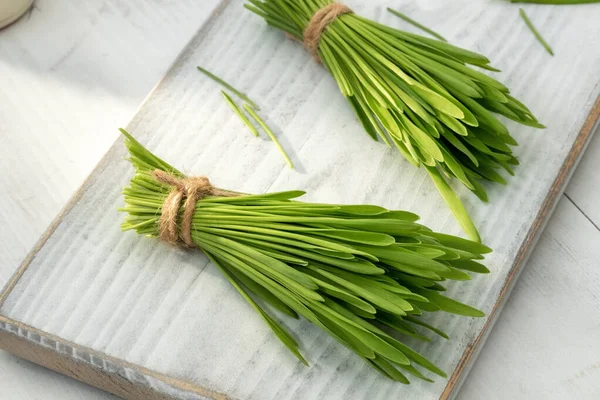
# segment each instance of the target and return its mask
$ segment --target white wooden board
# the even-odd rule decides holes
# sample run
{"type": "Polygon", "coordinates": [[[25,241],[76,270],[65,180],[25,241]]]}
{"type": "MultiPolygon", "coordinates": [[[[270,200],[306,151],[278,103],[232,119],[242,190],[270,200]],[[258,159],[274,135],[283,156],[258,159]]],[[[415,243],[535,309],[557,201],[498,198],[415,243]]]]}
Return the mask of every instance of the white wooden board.
{"type": "MultiPolygon", "coordinates": [[[[120,142],[109,153],[43,247],[25,267],[0,309],[5,330],[25,334],[30,343],[41,342],[48,348],[89,347],[96,358],[82,359],[106,369],[105,354],[131,363],[118,372],[135,381],[143,381],[172,395],[202,387],[237,398],[333,398],[333,391],[345,398],[400,395],[410,398],[439,398],[448,382],[439,381],[434,385],[416,384],[408,388],[385,381],[305,322],[294,326],[314,367],[308,371],[299,367],[213,269],[201,255],[175,254],[156,243],[117,232],[121,216],[114,211],[122,203],[118,193],[130,174],[120,142]],[[237,330],[231,330],[230,321],[244,321],[237,330]],[[221,308],[209,312],[218,298],[221,308]],[[49,343],[43,337],[57,334],[49,343]]],[[[460,232],[424,175],[364,135],[329,76],[298,47],[240,8],[240,1],[234,1],[199,35],[130,125],[131,131],[169,160],[179,159],[186,171],[209,174],[218,185],[251,192],[297,188],[309,189],[308,199],[321,201],[368,202],[418,211],[432,227],[453,233],[460,232]],[[272,144],[248,136],[220,99],[216,85],[200,77],[193,67],[198,63],[220,73],[250,92],[282,134],[284,146],[295,150],[294,160],[303,166],[298,173],[286,170],[272,144]]],[[[460,44],[499,57],[495,64],[508,71],[502,78],[551,128],[542,133],[509,124],[522,144],[518,151],[524,166],[508,188],[491,187],[492,205],[484,206],[465,196],[487,242],[497,249],[489,262],[493,275],[453,289],[455,295],[488,311],[497,310],[498,300],[523,259],[535,229],[550,210],[555,196],[547,197],[552,188],[559,191],[573,163],[562,168],[574,143],[590,134],[591,128],[578,135],[598,93],[598,56],[592,39],[598,36],[590,8],[553,12],[554,44],[562,59],[549,59],[513,16],[515,8],[497,2],[468,7],[460,3],[429,2],[413,2],[405,9],[426,23],[434,15],[452,15],[438,30],[460,44]],[[510,20],[501,44],[489,21],[510,20]],[[477,25],[458,23],[478,17],[477,25]],[[569,41],[576,34],[591,41],[569,41]],[[561,22],[569,18],[572,31],[561,22]],[[566,174],[553,188],[559,174],[566,174]]],[[[473,344],[481,344],[483,326],[490,327],[494,312],[487,321],[443,316],[442,321],[452,328],[453,343],[439,342],[426,346],[425,353],[455,375],[448,386],[452,390],[470,362],[473,344]]],[[[348,3],[362,13],[395,24],[382,10],[380,1],[361,6],[358,1],[348,3]]]]}

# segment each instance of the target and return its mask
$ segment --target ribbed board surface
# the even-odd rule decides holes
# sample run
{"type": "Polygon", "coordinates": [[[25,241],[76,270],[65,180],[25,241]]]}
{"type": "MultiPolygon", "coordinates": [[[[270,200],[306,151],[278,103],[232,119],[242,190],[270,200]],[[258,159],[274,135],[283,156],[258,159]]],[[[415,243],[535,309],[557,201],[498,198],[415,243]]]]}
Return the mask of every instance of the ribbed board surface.
{"type": "MultiPolygon", "coordinates": [[[[307,368],[296,362],[263,323],[200,252],[178,252],[155,241],[119,232],[121,191],[132,174],[120,139],[93,173],[73,208],[69,210],[0,308],[0,314],[92,349],[239,399],[433,399],[441,396],[447,382],[439,378],[433,385],[416,381],[409,387],[390,382],[316,328],[303,321],[283,320],[300,341],[302,350],[313,367],[307,368]]],[[[152,150],[188,173],[208,175],[217,186],[252,193],[296,189],[308,190],[305,200],[338,203],[368,203],[417,212],[431,228],[458,235],[460,230],[424,172],[413,168],[395,151],[371,140],[363,131],[329,74],[297,45],[242,8],[242,0],[230,0],[201,31],[129,125],[129,130],[152,150]],[[253,138],[223,102],[218,86],[195,70],[199,64],[226,78],[257,101],[299,169],[289,171],[271,142],[253,138]]],[[[506,122],[521,145],[516,151],[522,163],[508,187],[489,186],[491,204],[485,205],[457,186],[484,239],[496,252],[487,259],[490,275],[450,287],[450,294],[489,313],[494,308],[515,260],[571,148],[600,91],[600,7],[531,8],[529,13],[556,51],[555,59],[546,54],[523,24],[514,5],[498,1],[411,0],[392,4],[464,47],[489,55],[494,65],[505,71],[497,76],[550,127],[543,132],[506,122]]],[[[451,374],[469,345],[478,335],[487,320],[440,315],[430,317],[453,338],[414,346],[451,374]]],[[[346,2],[359,13],[398,27],[401,22],[384,12],[390,1],[353,1],[346,2]]]]}

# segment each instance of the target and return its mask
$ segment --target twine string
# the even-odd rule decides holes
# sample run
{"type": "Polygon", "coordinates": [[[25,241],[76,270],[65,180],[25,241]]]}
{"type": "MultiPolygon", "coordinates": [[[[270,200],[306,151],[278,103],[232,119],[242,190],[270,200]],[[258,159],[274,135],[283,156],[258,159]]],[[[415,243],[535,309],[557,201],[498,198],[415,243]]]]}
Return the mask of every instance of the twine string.
{"type": "Polygon", "coordinates": [[[353,13],[353,11],[346,5],[338,3],[333,3],[322,8],[314,14],[304,32],[304,46],[311,54],[316,61],[321,62],[318,51],[322,36],[329,25],[342,15],[353,13]]]}
{"type": "Polygon", "coordinates": [[[172,187],[171,191],[163,203],[162,212],[159,222],[159,236],[161,240],[169,244],[177,246],[185,246],[190,248],[197,247],[192,239],[192,226],[196,203],[201,200],[207,197],[235,197],[241,194],[220,189],[212,185],[208,178],[204,177],[177,177],[161,170],[155,170],[152,175],[157,181],[172,187]],[[181,219],[181,229],[179,229],[178,220],[179,211],[183,204],[183,213],[181,219]]]}

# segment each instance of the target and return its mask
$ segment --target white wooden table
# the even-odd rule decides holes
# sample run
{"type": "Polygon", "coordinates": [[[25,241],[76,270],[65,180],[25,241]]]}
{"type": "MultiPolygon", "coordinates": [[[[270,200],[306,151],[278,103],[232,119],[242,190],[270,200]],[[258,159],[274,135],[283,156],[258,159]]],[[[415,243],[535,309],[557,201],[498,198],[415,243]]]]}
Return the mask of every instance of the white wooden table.
{"type": "MultiPolygon", "coordinates": [[[[142,101],[219,0],[39,0],[31,14],[0,33],[0,235],[0,286],[4,285],[28,251],[117,136],[116,127],[125,125],[142,101]]],[[[600,183],[596,173],[600,166],[600,137],[596,137],[518,283],[459,397],[463,399],[600,399],[600,287],[600,183]]],[[[115,397],[0,352],[0,399],[109,399],[115,397]]]]}

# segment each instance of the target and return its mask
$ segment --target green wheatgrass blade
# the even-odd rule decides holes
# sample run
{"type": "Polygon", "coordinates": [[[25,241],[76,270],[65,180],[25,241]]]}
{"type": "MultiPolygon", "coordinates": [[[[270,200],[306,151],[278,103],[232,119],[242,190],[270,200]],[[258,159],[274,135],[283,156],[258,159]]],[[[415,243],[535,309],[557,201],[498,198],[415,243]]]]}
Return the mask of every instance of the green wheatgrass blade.
{"type": "MultiPolygon", "coordinates": [[[[191,237],[194,244],[208,256],[251,307],[262,317],[273,332],[300,362],[307,365],[292,334],[270,314],[276,310],[282,312],[282,317],[304,318],[326,332],[349,349],[365,359],[386,376],[400,382],[409,383],[401,370],[419,379],[430,381],[420,368],[444,377],[445,373],[426,358],[379,328],[384,325],[397,332],[427,342],[431,340],[417,332],[414,326],[421,326],[444,337],[443,329],[428,324],[427,312],[443,312],[480,317],[482,312],[438,293],[445,290],[440,282],[467,279],[468,273],[490,272],[479,262],[490,249],[478,243],[435,232],[417,223],[418,216],[404,211],[390,211],[380,206],[316,204],[293,200],[305,193],[298,191],[291,192],[253,195],[230,192],[236,197],[207,197],[196,202],[191,227],[191,237]]],[[[156,170],[164,171],[179,179],[186,179],[183,174],[147,150],[127,132],[122,131],[135,173],[129,186],[123,190],[126,205],[119,210],[127,214],[122,225],[124,231],[132,230],[143,236],[154,238],[159,237],[164,202],[174,188],[155,179],[156,170]]],[[[181,221],[185,207],[174,205],[179,208],[177,221],[181,221]]]]}
{"type": "Polygon", "coordinates": [[[448,205],[451,211],[463,229],[471,239],[480,242],[481,240],[478,231],[463,204],[436,168],[426,167],[429,174],[432,180],[440,192],[445,201],[448,205]]]}
{"type": "Polygon", "coordinates": [[[222,91],[221,92],[224,98],[232,110],[241,120],[255,137],[259,137],[259,134],[256,128],[252,124],[243,112],[226,92],[222,91]]]}
{"type": "Polygon", "coordinates": [[[244,108],[248,113],[262,128],[274,143],[284,158],[286,162],[291,169],[294,169],[294,166],[291,160],[272,131],[269,127],[259,115],[249,106],[245,103],[244,108]]]}
{"type": "Polygon", "coordinates": [[[522,8],[520,8],[519,13],[522,18],[528,27],[537,39],[547,51],[549,54],[554,55],[554,53],[552,49],[548,43],[545,40],[534,26],[533,24],[522,8]]]}
{"type": "Polygon", "coordinates": [[[422,321],[420,317],[416,317],[406,316],[405,320],[413,324],[418,325],[424,327],[442,337],[447,340],[449,340],[449,336],[442,331],[422,321]]]}
{"type": "Polygon", "coordinates": [[[218,262],[214,256],[207,252],[205,253],[209,258],[221,271],[228,280],[236,289],[248,303],[253,308],[258,312],[276,335],[281,341],[304,365],[309,366],[308,363],[298,350],[298,344],[296,340],[279,324],[256,303],[246,292],[239,282],[235,280],[233,276],[218,262]]]}
{"type": "MultiPolygon", "coordinates": [[[[318,56],[337,82],[341,92],[347,99],[365,130],[371,137],[397,149],[412,165],[428,167],[435,185],[459,222],[471,239],[480,240],[480,236],[467,211],[448,181],[456,178],[479,198],[486,202],[487,195],[481,181],[505,182],[494,170],[503,169],[513,173],[511,166],[518,164],[510,146],[518,145],[496,113],[527,126],[543,128],[528,108],[513,97],[507,87],[493,78],[474,69],[473,67],[496,71],[485,56],[453,45],[444,41],[398,30],[352,13],[343,15],[331,22],[320,38],[318,56]]],[[[249,0],[249,9],[266,20],[271,25],[285,31],[299,40],[317,11],[332,4],[334,0],[249,0]]],[[[402,18],[407,16],[390,10],[402,18]]],[[[434,277],[430,271],[423,274],[434,277]]]]}
{"type": "Polygon", "coordinates": [[[206,75],[210,78],[224,87],[249,104],[257,110],[260,110],[260,107],[243,93],[232,86],[221,78],[215,75],[209,71],[203,68],[204,67],[197,66],[198,70],[206,75]]]}
{"type": "Polygon", "coordinates": [[[483,312],[444,296],[435,291],[424,289],[419,290],[415,289],[417,293],[421,294],[425,297],[432,303],[437,305],[443,311],[450,313],[467,316],[476,317],[482,317],[486,315],[483,312]]]}
{"type": "Polygon", "coordinates": [[[405,21],[437,38],[442,41],[447,42],[447,40],[443,37],[434,31],[429,28],[410,18],[404,14],[388,7],[387,10],[389,12],[405,21]]]}

